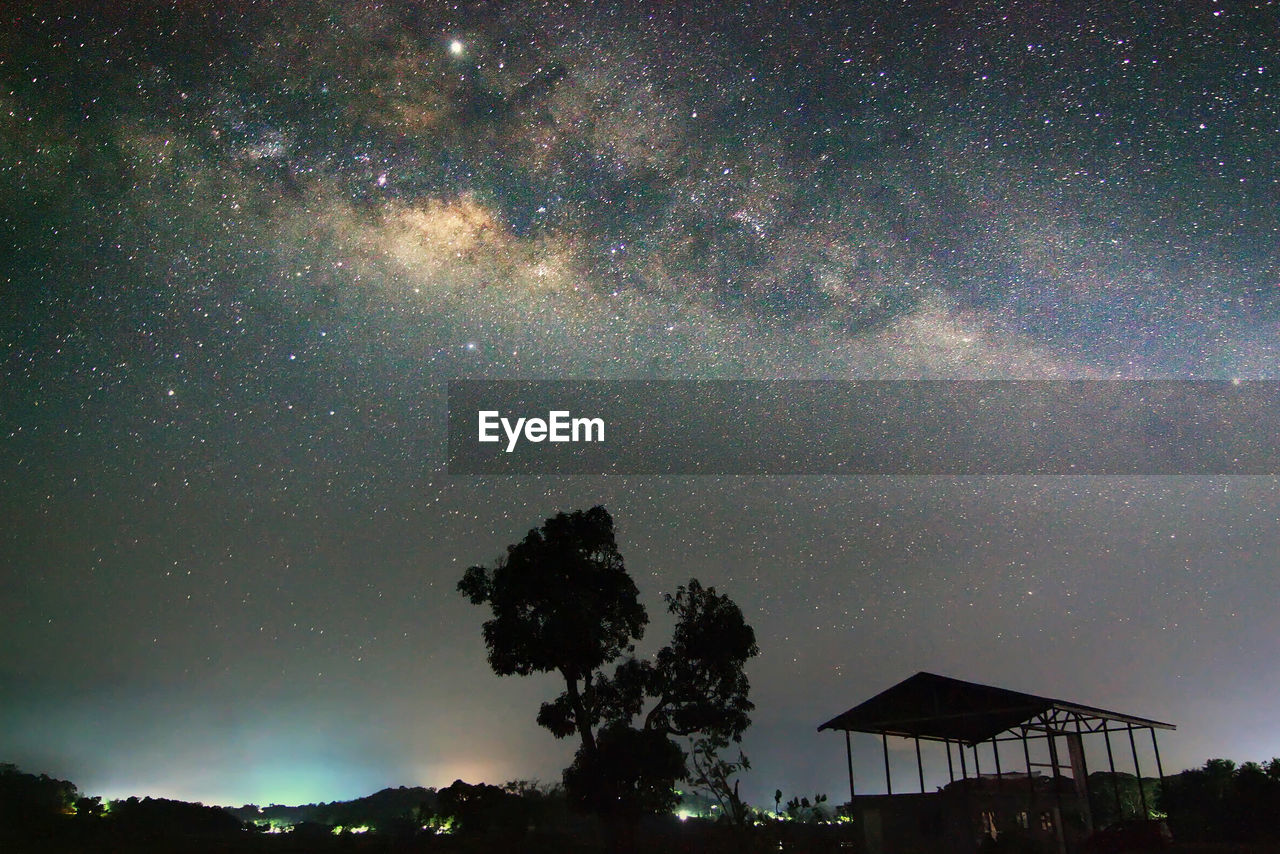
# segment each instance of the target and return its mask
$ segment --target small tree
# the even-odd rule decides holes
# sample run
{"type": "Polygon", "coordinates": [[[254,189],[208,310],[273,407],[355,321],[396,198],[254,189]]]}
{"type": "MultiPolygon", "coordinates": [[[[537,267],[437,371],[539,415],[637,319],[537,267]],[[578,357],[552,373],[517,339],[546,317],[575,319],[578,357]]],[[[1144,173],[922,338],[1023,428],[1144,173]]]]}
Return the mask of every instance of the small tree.
{"type": "Polygon", "coordinates": [[[727,760],[720,754],[730,746],[728,740],[720,736],[703,736],[691,739],[689,780],[696,787],[710,794],[718,803],[724,816],[736,825],[744,826],[751,822],[750,808],[740,799],[737,776],[750,768],[749,760],[740,749],[737,760],[727,760]]]}
{"type": "Polygon", "coordinates": [[[581,745],[564,778],[567,792],[580,803],[596,811],[633,815],[672,807],[674,783],[688,774],[684,753],[671,737],[702,735],[722,742],[739,741],[750,720],[749,683],[742,668],[757,652],[754,633],[733,601],[693,579],[664,598],[677,620],[672,641],[649,662],[634,658],[634,647],[649,619],[616,546],[611,518],[603,506],[548,518],[541,529],[534,529],[491,568],[472,566],[457,586],[475,605],[488,604],[493,617],[482,626],[490,664],[498,675],[558,672],[566,688],[556,699],[541,706],[536,720],[559,739],[577,734],[581,745]],[[640,726],[633,723],[648,705],[640,726]]]}

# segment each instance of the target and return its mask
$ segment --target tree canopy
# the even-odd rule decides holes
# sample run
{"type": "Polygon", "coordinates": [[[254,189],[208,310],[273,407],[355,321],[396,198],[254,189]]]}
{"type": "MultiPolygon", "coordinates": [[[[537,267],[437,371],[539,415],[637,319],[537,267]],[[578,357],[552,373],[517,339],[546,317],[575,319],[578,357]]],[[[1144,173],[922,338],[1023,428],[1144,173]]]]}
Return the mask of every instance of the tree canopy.
{"type": "Polygon", "coordinates": [[[559,739],[577,733],[581,743],[573,764],[565,773],[566,790],[596,811],[650,812],[669,808],[674,781],[687,777],[686,757],[672,737],[703,735],[723,744],[739,740],[750,722],[749,683],[744,671],[745,662],[758,653],[754,633],[734,601],[693,579],[664,598],[676,622],[671,642],[648,661],[635,658],[635,642],[641,639],[649,618],[617,547],[610,514],[600,507],[555,515],[514,545],[491,567],[470,566],[457,586],[475,605],[488,605],[492,616],[482,626],[490,665],[498,676],[558,672],[565,681],[565,691],[540,707],[537,721],[559,739]]]}

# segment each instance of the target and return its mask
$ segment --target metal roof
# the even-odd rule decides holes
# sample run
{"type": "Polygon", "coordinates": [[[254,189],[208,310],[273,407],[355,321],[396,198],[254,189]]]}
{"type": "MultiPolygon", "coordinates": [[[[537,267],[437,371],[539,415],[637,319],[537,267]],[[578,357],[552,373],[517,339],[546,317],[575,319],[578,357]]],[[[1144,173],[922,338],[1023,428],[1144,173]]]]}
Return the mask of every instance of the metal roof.
{"type": "Polygon", "coordinates": [[[1039,728],[1062,717],[1081,723],[1090,722],[1104,726],[1109,721],[1131,726],[1175,730],[1171,724],[1083,705],[960,680],[925,672],[919,672],[821,725],[819,731],[831,729],[978,744],[1022,724],[1039,728]]]}

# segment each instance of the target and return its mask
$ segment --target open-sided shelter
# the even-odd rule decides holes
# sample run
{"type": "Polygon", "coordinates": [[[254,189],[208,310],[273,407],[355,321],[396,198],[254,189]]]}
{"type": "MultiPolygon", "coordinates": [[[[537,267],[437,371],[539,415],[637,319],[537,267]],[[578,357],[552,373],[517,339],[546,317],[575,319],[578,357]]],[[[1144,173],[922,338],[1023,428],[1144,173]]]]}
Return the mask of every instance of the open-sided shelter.
{"type": "MultiPolygon", "coordinates": [[[[1104,748],[1118,815],[1124,815],[1114,760],[1121,749],[1132,756],[1142,817],[1150,812],[1141,772],[1138,741],[1149,737],[1159,778],[1164,778],[1155,731],[1176,729],[1172,724],[1086,705],[920,672],[820,725],[819,730],[845,731],[851,807],[856,815],[882,829],[868,836],[883,838],[887,817],[898,816],[892,823],[908,828],[911,809],[900,801],[889,805],[882,796],[856,797],[850,734],[856,732],[880,735],[884,753],[885,784],[889,797],[894,794],[887,739],[897,737],[914,740],[919,794],[912,799],[934,811],[933,824],[951,825],[958,845],[976,829],[975,844],[984,834],[995,838],[1005,829],[1051,837],[1057,850],[1066,851],[1093,828],[1088,787],[1089,761],[1085,748],[1088,741],[1095,759],[1104,748]],[[939,795],[954,787],[965,793],[960,810],[969,814],[961,822],[938,812],[939,806],[925,799],[925,775],[920,744],[929,741],[945,744],[950,784],[939,795]],[[987,744],[988,767],[982,769],[978,747],[987,744]],[[1032,746],[1041,741],[1048,751],[1037,748],[1037,761],[1033,761],[1032,746]]],[[[867,839],[873,851],[878,838],[867,839]]]]}

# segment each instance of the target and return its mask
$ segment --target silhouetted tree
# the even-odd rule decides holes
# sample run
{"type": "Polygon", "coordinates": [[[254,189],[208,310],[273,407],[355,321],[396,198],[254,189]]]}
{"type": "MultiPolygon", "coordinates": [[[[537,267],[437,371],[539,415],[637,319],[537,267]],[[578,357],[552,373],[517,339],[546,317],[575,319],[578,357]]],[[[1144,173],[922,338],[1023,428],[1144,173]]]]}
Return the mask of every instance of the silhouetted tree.
{"type": "Polygon", "coordinates": [[[77,797],[75,804],[75,812],[76,816],[82,819],[100,819],[105,813],[105,809],[100,796],[90,797],[86,796],[77,797]]]}
{"type": "MultiPolygon", "coordinates": [[[[751,813],[747,804],[740,798],[738,783],[735,777],[742,772],[750,769],[750,762],[740,749],[737,760],[726,759],[720,753],[730,745],[727,740],[719,736],[703,736],[692,739],[688,756],[690,767],[689,781],[696,787],[710,794],[720,805],[724,817],[736,825],[743,826],[751,822],[751,813]]],[[[778,801],[782,797],[779,790],[778,801]]]]}
{"type": "Polygon", "coordinates": [[[825,820],[826,814],[822,805],[827,802],[827,794],[818,793],[814,796],[812,804],[807,796],[794,797],[786,804],[786,814],[793,820],[807,822],[820,821],[825,820]]]}
{"type": "Polygon", "coordinates": [[[522,833],[528,825],[529,808],[522,796],[488,784],[469,784],[457,779],[453,784],[439,791],[437,809],[439,815],[452,818],[459,829],[469,833],[501,832],[506,833],[522,833]]]}
{"type": "Polygon", "coordinates": [[[527,675],[537,672],[559,672],[567,688],[553,703],[544,704],[537,720],[559,738],[577,731],[586,750],[595,751],[595,730],[605,716],[622,712],[601,668],[634,649],[634,641],[641,638],[648,618],[616,547],[611,516],[602,508],[558,514],[509,549],[491,570],[477,565],[468,569],[457,588],[475,604],[489,604],[493,617],[482,626],[490,664],[498,675],[527,675]]]}
{"type": "Polygon", "coordinates": [[[539,709],[537,721],[559,739],[577,734],[581,742],[573,764],[565,773],[565,788],[578,802],[597,811],[630,814],[665,810],[674,804],[674,783],[688,775],[683,752],[671,737],[701,735],[738,742],[751,719],[744,663],[758,652],[754,635],[735,602],[692,579],[664,598],[676,621],[672,641],[649,662],[634,658],[634,647],[649,619],[615,544],[612,519],[603,506],[589,510],[558,514],[513,546],[492,568],[472,566],[457,586],[475,605],[489,604],[492,616],[482,627],[490,664],[498,675],[558,672],[565,681],[565,691],[539,709]],[[648,704],[640,726],[632,724],[648,704]]]}
{"type": "Polygon", "coordinates": [[[572,765],[564,771],[565,788],[579,804],[599,814],[632,820],[642,814],[670,811],[680,800],[673,784],[685,775],[685,754],[667,735],[657,731],[637,729],[624,724],[611,724],[600,731],[595,753],[579,750],[572,765]]]}
{"type": "Polygon", "coordinates": [[[42,825],[73,813],[78,794],[75,785],[68,781],[56,779],[43,774],[35,775],[22,772],[15,765],[4,763],[0,765],[0,821],[5,827],[42,825]]]}

